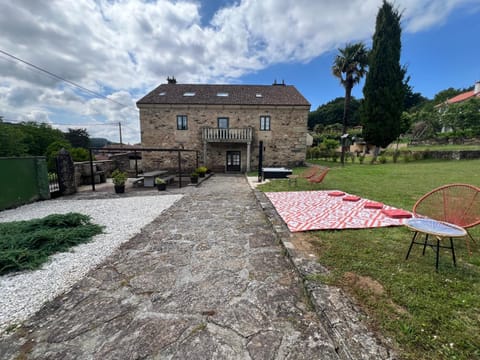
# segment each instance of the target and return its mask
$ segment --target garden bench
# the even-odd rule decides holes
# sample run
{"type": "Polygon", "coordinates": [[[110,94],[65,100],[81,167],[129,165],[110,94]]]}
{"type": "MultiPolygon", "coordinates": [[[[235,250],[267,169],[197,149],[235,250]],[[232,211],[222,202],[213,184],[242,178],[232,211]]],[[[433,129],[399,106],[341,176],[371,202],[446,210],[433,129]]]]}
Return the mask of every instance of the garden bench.
{"type": "Polygon", "coordinates": [[[168,184],[172,184],[174,182],[175,176],[173,175],[169,175],[165,176],[161,176],[162,179],[168,184]]]}
{"type": "Polygon", "coordinates": [[[143,186],[144,181],[144,177],[139,177],[137,178],[133,180],[132,179],[132,183],[134,187],[137,187],[141,185],[143,186]]]}

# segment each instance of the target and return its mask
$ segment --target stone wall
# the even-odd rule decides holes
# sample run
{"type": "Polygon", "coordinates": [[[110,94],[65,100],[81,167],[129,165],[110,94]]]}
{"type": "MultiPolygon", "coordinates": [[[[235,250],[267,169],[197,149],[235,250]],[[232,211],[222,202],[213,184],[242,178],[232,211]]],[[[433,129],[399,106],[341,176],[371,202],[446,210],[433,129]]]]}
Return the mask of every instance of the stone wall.
{"type": "MultiPolygon", "coordinates": [[[[251,169],[255,169],[258,164],[258,147],[259,141],[263,141],[265,149],[264,156],[264,166],[297,166],[305,163],[306,151],[307,120],[309,108],[305,106],[227,106],[199,106],[140,105],[140,118],[142,147],[180,148],[198,150],[200,155],[200,164],[219,171],[225,168],[226,156],[226,150],[236,150],[241,151],[242,163],[242,172],[247,168],[246,162],[247,144],[243,143],[209,143],[207,147],[207,163],[203,165],[203,154],[202,127],[208,127],[217,128],[217,117],[225,117],[229,119],[229,128],[253,127],[253,139],[251,145],[251,169]],[[260,131],[260,116],[270,115],[271,121],[271,131],[260,131]],[[186,115],[188,119],[188,130],[177,130],[177,115],[186,115]]],[[[141,157],[145,171],[161,168],[177,169],[178,158],[176,153],[166,153],[144,152],[141,157]]],[[[194,169],[196,158],[194,154],[182,153],[182,167],[194,169]]]]}

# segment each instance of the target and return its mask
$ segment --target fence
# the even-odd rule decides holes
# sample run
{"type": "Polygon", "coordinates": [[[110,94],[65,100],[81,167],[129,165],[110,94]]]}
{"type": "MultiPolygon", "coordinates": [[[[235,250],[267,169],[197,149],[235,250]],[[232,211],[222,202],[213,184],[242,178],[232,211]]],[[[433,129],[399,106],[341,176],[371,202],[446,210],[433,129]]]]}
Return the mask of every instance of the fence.
{"type": "Polygon", "coordinates": [[[27,203],[42,199],[46,199],[50,198],[48,177],[46,161],[44,157],[23,157],[21,158],[0,158],[0,210],[17,206],[27,203]]]}

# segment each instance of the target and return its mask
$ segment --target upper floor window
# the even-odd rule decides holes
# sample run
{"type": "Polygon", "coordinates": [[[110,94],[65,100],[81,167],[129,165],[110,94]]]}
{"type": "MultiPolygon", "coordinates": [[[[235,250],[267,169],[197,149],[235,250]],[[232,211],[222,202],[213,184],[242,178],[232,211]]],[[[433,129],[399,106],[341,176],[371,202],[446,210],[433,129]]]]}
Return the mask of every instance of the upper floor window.
{"type": "Polygon", "coordinates": [[[227,118],[218,118],[217,120],[218,124],[218,128],[223,129],[228,129],[229,127],[229,119],[227,118]]]}
{"type": "Polygon", "coordinates": [[[260,130],[263,131],[270,131],[271,129],[270,120],[270,116],[260,116],[260,130]]]}
{"type": "Polygon", "coordinates": [[[177,115],[177,130],[186,130],[188,129],[188,125],[187,116],[185,115],[177,115]]]}

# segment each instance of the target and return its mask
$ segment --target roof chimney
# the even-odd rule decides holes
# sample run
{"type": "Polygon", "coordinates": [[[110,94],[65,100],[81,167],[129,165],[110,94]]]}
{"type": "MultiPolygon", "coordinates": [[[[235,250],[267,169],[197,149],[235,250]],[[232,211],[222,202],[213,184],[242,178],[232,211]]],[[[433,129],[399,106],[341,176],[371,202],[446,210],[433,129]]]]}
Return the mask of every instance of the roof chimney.
{"type": "Polygon", "coordinates": [[[171,77],[173,78],[167,77],[167,83],[170,84],[176,84],[177,82],[174,76],[171,77]]]}
{"type": "Polygon", "coordinates": [[[480,81],[476,81],[474,89],[474,95],[476,95],[480,96],[480,81]]]}

